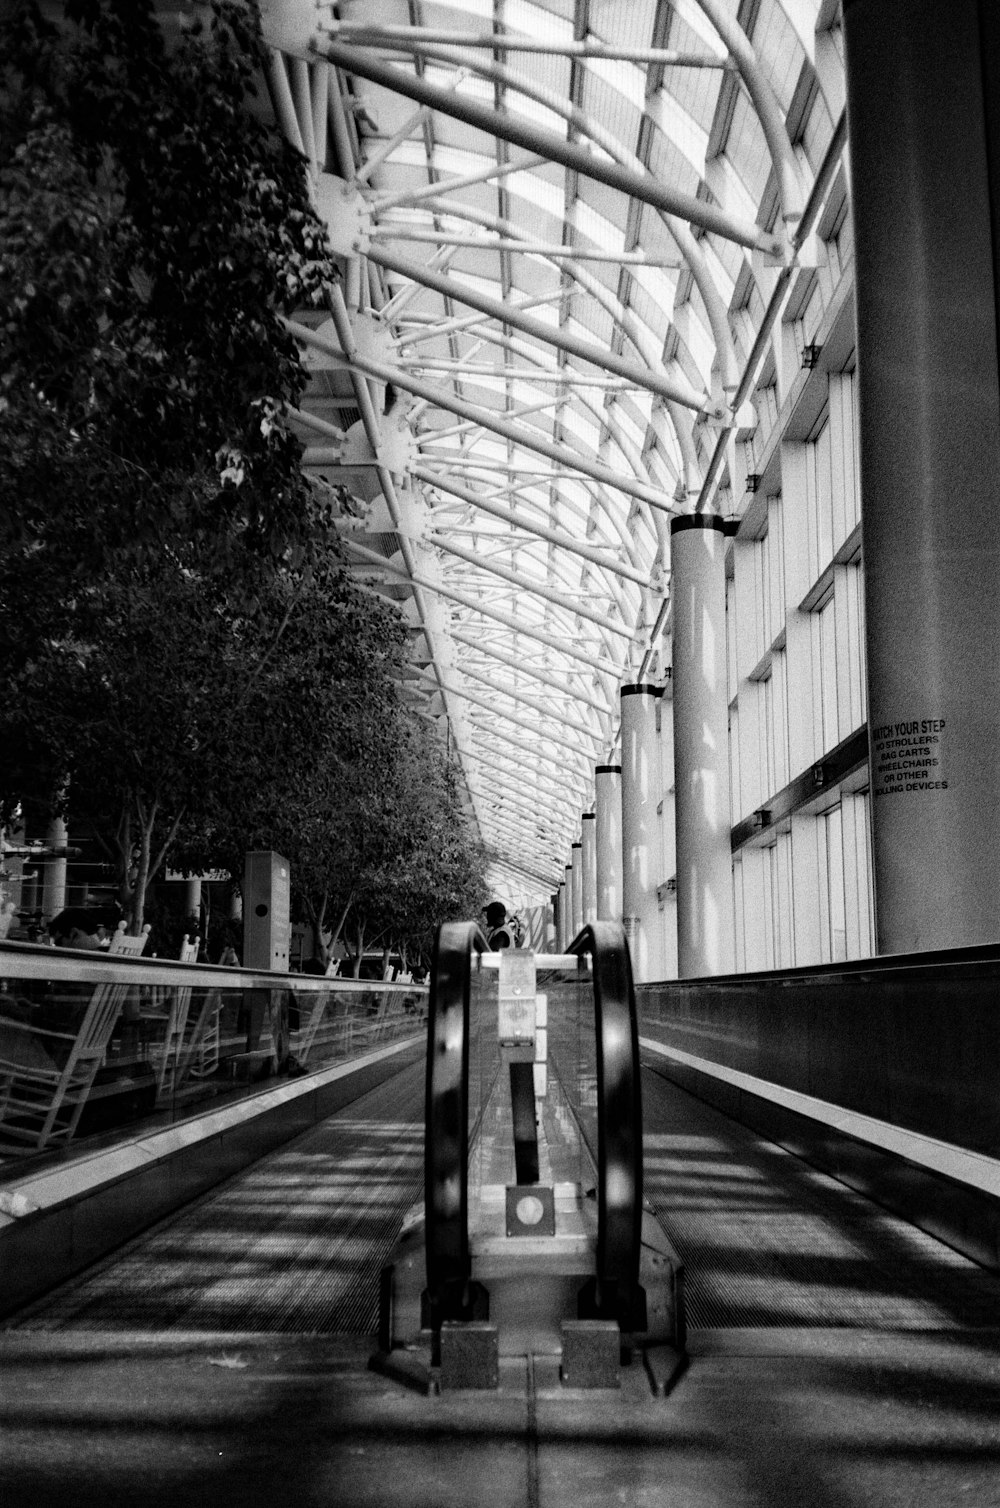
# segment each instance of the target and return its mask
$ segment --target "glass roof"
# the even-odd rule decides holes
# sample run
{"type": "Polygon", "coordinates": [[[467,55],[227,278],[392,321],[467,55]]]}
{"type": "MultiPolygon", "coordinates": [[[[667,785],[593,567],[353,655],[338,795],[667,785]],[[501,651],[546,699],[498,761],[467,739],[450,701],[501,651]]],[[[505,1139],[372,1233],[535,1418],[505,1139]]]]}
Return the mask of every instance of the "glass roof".
{"type": "Polygon", "coordinates": [[[412,628],[413,655],[407,690],[417,713],[444,722],[482,836],[497,856],[493,883],[515,906],[542,902],[555,890],[593,796],[594,765],[617,760],[619,686],[664,677],[670,605],[669,517],[692,509],[737,512],[729,470],[735,441],[752,438],[757,419],[751,399],[769,358],[780,302],[811,271],[819,178],[829,177],[844,129],[838,0],[464,0],[455,4],[370,0],[318,6],[311,0],[270,0],[263,13],[273,53],[267,91],[279,124],[310,160],[315,197],[345,271],[330,311],[302,311],[295,320],[312,376],[298,419],[308,471],[340,497],[344,541],[357,576],[398,601],[412,628]]]}

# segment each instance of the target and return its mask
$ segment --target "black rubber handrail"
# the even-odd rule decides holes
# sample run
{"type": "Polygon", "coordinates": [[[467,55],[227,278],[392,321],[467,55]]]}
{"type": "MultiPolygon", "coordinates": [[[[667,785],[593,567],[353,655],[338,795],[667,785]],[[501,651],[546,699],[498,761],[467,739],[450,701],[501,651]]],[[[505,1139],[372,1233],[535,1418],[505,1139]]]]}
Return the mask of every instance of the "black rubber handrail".
{"type": "Polygon", "coordinates": [[[596,1311],[618,1317],[623,1329],[644,1328],[643,1297],[639,1284],[643,1181],[641,1088],[637,1015],[631,963],[623,930],[618,923],[600,921],[587,924],[570,944],[567,952],[592,956],[595,1015],[598,1145],[598,1224],[595,1295],[596,1311]]]}
{"type": "MultiPolygon", "coordinates": [[[[642,1216],[642,1122],[637,1021],[632,971],[624,932],[618,923],[594,922],[578,933],[568,952],[592,955],[595,1011],[598,1124],[598,1230],[593,1305],[597,1313],[617,1316],[623,1329],[644,1328],[643,1295],[638,1283],[642,1216]]],[[[475,1297],[470,1293],[471,1262],[468,1227],[469,1015],[473,953],[490,950],[477,923],[444,923],[436,936],[430,979],[425,1142],[425,1218],[427,1290],[432,1325],[468,1313],[475,1297]]]]}
{"type": "Polygon", "coordinates": [[[443,923],[435,939],[429,989],[425,1130],[425,1219],[427,1290],[433,1324],[459,1316],[468,1305],[467,1287],[471,1270],[468,1229],[468,1191],[469,1015],[473,952],[489,951],[489,944],[476,922],[443,923]]]}

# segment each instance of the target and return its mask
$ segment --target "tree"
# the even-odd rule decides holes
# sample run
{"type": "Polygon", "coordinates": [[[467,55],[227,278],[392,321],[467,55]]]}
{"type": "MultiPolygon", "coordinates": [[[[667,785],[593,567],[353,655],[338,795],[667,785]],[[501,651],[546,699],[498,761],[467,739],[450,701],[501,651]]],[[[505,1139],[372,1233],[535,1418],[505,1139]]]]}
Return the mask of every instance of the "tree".
{"type": "Polygon", "coordinates": [[[169,50],[147,0],[69,0],[66,29],[56,31],[25,3],[0,26],[0,490],[0,641],[6,690],[0,714],[0,819],[27,798],[88,810],[125,876],[138,831],[137,926],[146,880],[194,807],[227,704],[241,705],[248,674],[275,646],[318,572],[328,585],[340,574],[330,506],[305,482],[285,410],[299,397],[306,375],[279,315],[304,303],[319,302],[338,273],[308,202],[300,157],[262,126],[248,107],[264,49],[255,9],[219,0],[208,32],[192,32],[169,50]]]}
{"type": "Polygon", "coordinates": [[[403,876],[416,869],[415,833],[439,835],[421,813],[448,788],[421,753],[392,689],[405,638],[399,615],[352,585],[340,561],[331,502],[302,478],[300,446],[288,424],[306,376],[281,314],[323,301],[339,273],[308,200],[302,159],[253,113],[253,80],[266,58],[255,6],[215,0],[209,29],[193,28],[168,45],[149,0],[67,0],[57,29],[27,0],[0,27],[0,495],[0,639],[5,695],[0,707],[0,823],[24,800],[64,807],[90,823],[116,869],[134,928],[141,926],[148,885],[165,863],[240,870],[246,846],[273,846],[289,854],[320,934],[332,914],[336,929],[352,908],[363,940],[383,897],[393,896],[388,926],[434,888],[427,874],[403,896],[403,876]]]}
{"type": "Polygon", "coordinates": [[[473,833],[459,803],[455,773],[436,738],[424,722],[399,715],[392,776],[363,802],[364,844],[354,871],[348,909],[356,973],[366,946],[398,950],[403,960],[428,956],[434,928],[443,921],[475,915],[486,900],[486,851],[473,833]]]}
{"type": "Polygon", "coordinates": [[[255,7],[216,0],[209,31],[192,30],[170,51],[148,0],[67,0],[67,30],[48,28],[28,3],[0,33],[0,56],[6,57],[0,119],[0,240],[0,306],[11,311],[4,327],[0,381],[4,438],[11,440],[20,525],[45,538],[52,492],[70,469],[75,498],[57,519],[61,571],[86,575],[105,554],[181,534],[200,543],[222,569],[237,542],[268,561],[323,553],[328,538],[317,532],[317,506],[299,468],[300,448],[285,419],[306,381],[297,350],[280,317],[294,308],[322,302],[339,274],[307,196],[302,159],[252,113],[253,78],[266,56],[255,7]],[[37,446],[22,443],[47,435],[37,468],[37,446]]]}

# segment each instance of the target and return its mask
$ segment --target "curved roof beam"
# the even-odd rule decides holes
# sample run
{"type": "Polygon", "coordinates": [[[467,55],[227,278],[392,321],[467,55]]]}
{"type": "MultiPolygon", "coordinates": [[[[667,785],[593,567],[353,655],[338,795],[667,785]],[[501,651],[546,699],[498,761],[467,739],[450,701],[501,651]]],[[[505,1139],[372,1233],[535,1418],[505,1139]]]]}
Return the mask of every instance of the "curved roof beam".
{"type": "MultiPolygon", "coordinates": [[[[634,476],[645,480],[651,487],[661,485],[653,475],[642,453],[624,431],[615,414],[613,404],[601,408],[590,393],[572,392],[566,396],[576,403],[594,419],[599,432],[606,431],[630,466],[634,476]]],[[[650,525],[656,536],[661,551],[666,551],[669,540],[665,522],[656,511],[651,510],[650,525]]],[[[506,378],[502,366],[489,374],[489,380],[500,382],[506,378]]],[[[435,454],[432,458],[447,466],[449,458],[435,454]]],[[[420,439],[434,438],[434,431],[421,431],[420,439]]],[[[471,389],[476,387],[476,376],[468,376],[467,384],[471,389]]],[[[568,372],[567,383],[572,386],[572,369],[562,369],[568,372]]],[[[555,399],[540,407],[547,409],[555,406],[555,399]]],[[[501,336],[496,343],[506,345],[506,340],[501,336]]],[[[518,416],[531,410],[517,410],[518,416]]],[[[530,378],[524,378],[525,384],[530,386],[530,378]]],[[[595,448],[594,459],[600,461],[595,448]]],[[[467,454],[466,459],[474,460],[473,456],[467,454]]]]}
{"type": "Polygon", "coordinates": [[[458,277],[445,277],[421,264],[400,257],[378,246],[370,246],[366,254],[370,262],[401,275],[459,303],[465,304],[544,343],[565,351],[697,412],[721,418],[722,414],[712,400],[707,389],[701,393],[654,371],[650,373],[639,366],[566,331],[522,312],[501,299],[494,298],[460,281],[458,277]]]}
{"type": "MultiPolygon", "coordinates": [[[[566,247],[567,255],[557,261],[558,270],[571,272],[575,282],[597,302],[620,326],[642,360],[654,368],[662,371],[662,349],[658,349],[651,331],[637,319],[633,310],[623,303],[615,293],[591,273],[584,263],[576,260],[574,247],[566,247]]],[[[439,214],[474,223],[495,231],[511,240],[522,240],[525,234],[512,222],[466,204],[453,204],[443,197],[429,201],[427,206],[439,214]]],[[[531,253],[543,260],[551,260],[546,253],[531,253]]],[[[692,356],[691,365],[696,366],[692,356]]]]}
{"type": "Polygon", "coordinates": [[[362,49],[318,38],[313,43],[316,53],[349,74],[357,75],[482,130],[623,191],[661,211],[718,234],[749,249],[776,255],[782,250],[778,238],[697,197],[659,183],[651,174],[632,165],[639,161],[623,150],[620,143],[578,108],[530,78],[501,64],[472,56],[456,58],[453,50],[435,45],[424,50],[428,54],[488,78],[552,110],[607,151],[614,161],[610,165],[576,144],[516,117],[506,110],[496,110],[466,96],[455,94],[417,75],[405,73],[362,49]]]}
{"type": "MultiPolygon", "coordinates": [[[[543,525],[551,518],[552,500],[533,495],[558,483],[563,484],[558,494],[558,507],[588,535],[591,531],[592,509],[596,509],[597,521],[609,526],[609,533],[599,533],[599,540],[610,549],[615,549],[615,540],[611,535],[616,534],[625,559],[641,574],[649,570],[628,527],[629,510],[613,506],[602,490],[586,478],[557,471],[530,475],[534,478],[515,482],[522,469],[505,465],[505,480],[498,481],[495,465],[487,460],[469,460],[461,466],[443,466],[440,475],[452,482],[457,470],[480,486],[492,488],[484,495],[491,504],[505,498],[543,516],[543,525]],[[588,506],[583,506],[564,489],[567,482],[579,485],[585,489],[588,506]]],[[[449,506],[445,503],[434,504],[434,511],[449,506]]]]}
{"type": "MultiPolygon", "coordinates": [[[[553,461],[570,465],[596,480],[669,513],[674,509],[662,490],[622,476],[611,468],[592,462],[565,446],[550,443],[524,426],[511,425],[442,389],[437,388],[413,378],[401,368],[369,358],[360,352],[348,332],[350,351],[344,349],[344,337],[338,328],[339,345],[310,328],[286,319],[284,325],[301,343],[318,349],[337,363],[357,373],[427,399],[437,406],[454,413],[542,455],[553,461]]],[[[377,450],[379,441],[377,433],[371,442],[377,450]]]]}
{"type": "MultiPolygon", "coordinates": [[[[558,114],[607,152],[613,161],[610,165],[577,144],[516,118],[510,111],[498,111],[385,64],[372,54],[333,42],[316,45],[321,55],[346,70],[441,111],[496,136],[541,153],[586,176],[605,183],[653,206],[662,216],[702,295],[717,351],[723,388],[728,392],[738,381],[736,355],[728,325],[727,310],[689,226],[693,223],[746,247],[780,259],[785,253],[780,238],[745,223],[708,202],[662,186],[632,153],[570,102],[501,65],[463,56],[462,64],[470,70],[504,84],[558,114]]],[[[438,53],[449,62],[457,61],[445,48],[438,53]]]]}
{"type": "MultiPolygon", "coordinates": [[[[445,690],[475,706],[490,712],[494,718],[513,725],[535,734],[539,740],[564,748],[578,759],[592,758],[580,744],[549,729],[541,729],[537,719],[533,720],[506,709],[495,700],[455,684],[451,681],[445,681],[445,690]]],[[[604,740],[601,734],[595,730],[579,728],[579,732],[592,742],[599,749],[603,746],[604,740]]],[[[424,676],[434,679],[434,672],[423,672],[424,676]]]]}
{"type": "Polygon", "coordinates": [[[649,576],[622,561],[609,558],[606,553],[579,540],[567,533],[538,523],[513,509],[502,507],[491,499],[462,486],[448,478],[438,476],[432,471],[420,466],[411,468],[411,476],[440,492],[450,495],[460,502],[492,516],[586,561],[606,573],[611,573],[642,587],[649,585],[649,576]]]}
{"type": "MultiPolygon", "coordinates": [[[[459,363],[439,362],[431,366],[430,370],[440,370],[475,387],[478,378],[485,378],[485,384],[517,381],[528,387],[544,379],[565,383],[568,391],[558,397],[561,402],[571,401],[592,416],[600,429],[613,425],[616,430],[621,428],[613,414],[613,406],[603,407],[597,403],[597,394],[601,391],[614,400],[621,396],[617,390],[580,389],[576,383],[577,369],[566,365],[551,366],[538,363],[538,376],[526,371],[513,375],[508,367],[494,366],[481,373],[477,371],[467,372],[459,363]]],[[[496,331],[484,331],[481,339],[506,349],[524,359],[537,361],[537,353],[523,343],[496,331]]],[[[693,433],[686,412],[678,408],[674,414],[678,446],[682,460],[687,450],[694,456],[693,433]]],[[[429,427],[417,432],[418,441],[433,443],[439,438],[458,433],[465,425],[439,433],[429,427]]],[[[657,456],[672,474],[672,486],[681,478],[682,470],[668,453],[657,456]]],[[[401,357],[402,368],[407,371],[426,370],[430,364],[401,357]]],[[[647,464],[642,461],[640,470],[651,485],[662,486],[652,475],[647,464]]],[[[648,424],[660,440],[665,438],[657,424],[657,413],[655,409],[648,424]]],[[[456,450],[456,459],[462,454],[456,450]]]]}
{"type": "Polygon", "coordinates": [[[435,547],[477,569],[492,574],[525,592],[545,601],[574,619],[579,618],[593,623],[600,629],[603,640],[610,634],[632,641],[632,631],[627,625],[609,622],[606,612],[586,607],[581,601],[572,599],[522,573],[501,565],[487,556],[444,541],[439,538],[433,541],[435,547]]]}
{"type": "Polygon", "coordinates": [[[695,0],[720,36],[729,56],[725,58],[661,48],[619,47],[592,36],[572,41],[546,42],[510,31],[470,33],[333,20],[323,28],[332,37],[339,37],[356,45],[436,56],[441,45],[449,49],[486,48],[501,54],[511,51],[521,53],[552,54],[566,58],[626,61],[674,66],[738,70],[757,111],[775,170],[784,222],[793,224],[801,217],[804,195],[798,163],[794,156],[779,103],[759,65],[755,51],[741,25],[715,0],[695,0]]]}
{"type": "MultiPolygon", "coordinates": [[[[621,328],[641,359],[654,369],[662,370],[662,355],[650,330],[637,319],[634,312],[583,266],[570,258],[562,265],[573,274],[574,279],[609,315],[621,328]]],[[[681,406],[667,399],[667,406],[684,466],[684,489],[687,494],[700,487],[700,473],[693,435],[693,418],[681,406]]],[[[495,230],[514,239],[520,239],[522,234],[511,222],[465,205],[449,205],[446,200],[431,201],[435,210],[495,230]]],[[[496,338],[483,332],[486,339],[496,338]]]]}
{"type": "Polygon", "coordinates": [[[781,108],[776,96],[761,68],[755,51],[746,34],[735,18],[728,13],[719,0],[695,0],[710,20],[736,64],[753,103],[765,137],[775,172],[782,217],[787,226],[795,225],[801,220],[806,196],[798,162],[794,154],[781,108]]]}
{"type": "MultiPolygon", "coordinates": [[[[450,637],[456,642],[471,649],[485,658],[501,664],[564,695],[569,694],[575,702],[588,706],[603,716],[610,711],[606,703],[595,698],[585,690],[571,684],[567,678],[561,678],[511,652],[507,651],[494,642],[472,637],[453,625],[450,637]]],[[[567,674],[571,676],[580,674],[571,665],[567,674]]]]}
{"type": "MultiPolygon", "coordinates": [[[[566,609],[574,615],[594,622],[602,630],[602,637],[611,634],[632,641],[629,617],[635,606],[617,581],[606,577],[595,588],[591,595],[608,598],[608,605],[589,610],[582,606],[579,573],[590,571],[590,565],[580,566],[574,580],[572,557],[558,550],[544,561],[532,552],[536,544],[531,540],[521,540],[504,533],[478,533],[477,537],[491,549],[471,554],[453,543],[455,531],[439,533],[432,535],[432,542],[446,553],[469,564],[502,576],[520,589],[544,597],[549,592],[552,605],[566,609]],[[523,555],[529,563],[547,571],[549,579],[543,583],[508,566],[502,569],[495,563],[502,552],[523,555]],[[569,596],[563,598],[552,582],[564,587],[569,596]],[[608,618],[611,611],[619,613],[619,621],[608,618]]],[[[461,573],[454,567],[452,577],[461,573]]]]}
{"type": "Polygon", "coordinates": [[[350,535],[345,535],[342,542],[360,559],[408,585],[415,584],[486,617],[491,618],[516,632],[538,641],[565,657],[586,665],[592,669],[615,678],[619,676],[621,667],[577,648],[575,644],[548,632],[537,625],[486,604],[479,598],[473,598],[423,574],[395,566],[381,555],[367,548],[350,535]]]}
{"type": "MultiPolygon", "coordinates": [[[[574,729],[582,734],[602,740],[606,735],[601,729],[569,716],[555,707],[551,698],[543,703],[527,695],[523,691],[500,680],[495,676],[489,676],[471,669],[467,663],[458,668],[461,675],[486,687],[497,696],[502,696],[528,707],[537,714],[554,717],[563,727],[574,729]]],[[[602,717],[603,721],[610,722],[611,713],[609,709],[602,717]]]]}

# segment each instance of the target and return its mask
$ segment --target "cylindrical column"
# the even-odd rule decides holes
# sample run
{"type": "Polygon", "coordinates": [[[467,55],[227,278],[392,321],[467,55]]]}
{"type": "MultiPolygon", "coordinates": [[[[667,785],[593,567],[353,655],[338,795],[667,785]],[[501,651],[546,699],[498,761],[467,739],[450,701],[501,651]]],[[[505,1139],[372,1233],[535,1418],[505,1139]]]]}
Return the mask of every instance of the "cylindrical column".
{"type": "MultiPolygon", "coordinates": [[[[67,857],[47,858],[44,862],[42,893],[42,911],[47,922],[66,908],[67,857]]],[[[45,835],[45,846],[65,850],[68,840],[67,824],[62,817],[52,817],[49,822],[45,835]]]]}
{"type": "Polygon", "coordinates": [[[733,885],[732,877],[724,554],[727,525],[717,515],[693,514],[671,520],[671,561],[673,612],[673,694],[678,973],[681,978],[728,973],[735,968],[733,885]]]}
{"type": "Polygon", "coordinates": [[[573,877],[572,864],[565,865],[564,899],[565,901],[564,910],[563,952],[567,948],[574,935],[573,924],[573,877]]]}
{"type": "Polygon", "coordinates": [[[867,657],[877,948],[888,953],[979,944],[997,939],[1000,914],[1000,537],[997,527],[1000,425],[997,349],[997,243],[1000,221],[1000,19],[997,7],[964,0],[844,0],[855,255],[867,657]]]}
{"type": "Polygon", "coordinates": [[[194,916],[200,918],[200,911],[202,896],[202,880],[199,875],[185,879],[185,919],[194,916]]]}
{"type": "Polygon", "coordinates": [[[622,842],[621,765],[597,765],[595,773],[597,919],[622,922],[622,842]]]}
{"type": "Polygon", "coordinates": [[[675,838],[675,803],[672,681],[668,681],[657,704],[657,718],[659,729],[661,808],[660,819],[661,865],[665,888],[661,908],[664,936],[664,979],[674,979],[678,977],[677,953],[676,843],[675,838]]]}
{"type": "Polygon", "coordinates": [[[573,888],[572,936],[575,937],[583,925],[583,885],[582,842],[574,842],[571,846],[573,888]]]}
{"type": "Polygon", "coordinates": [[[663,953],[657,889],[660,882],[659,799],[659,754],[656,725],[656,701],[661,689],[649,684],[623,686],[621,690],[623,925],[630,948],[634,977],[638,983],[662,977],[663,953]]]}
{"type": "Polygon", "coordinates": [[[582,926],[597,920],[596,822],[596,818],[593,812],[582,814],[581,836],[582,847],[582,926]]]}

